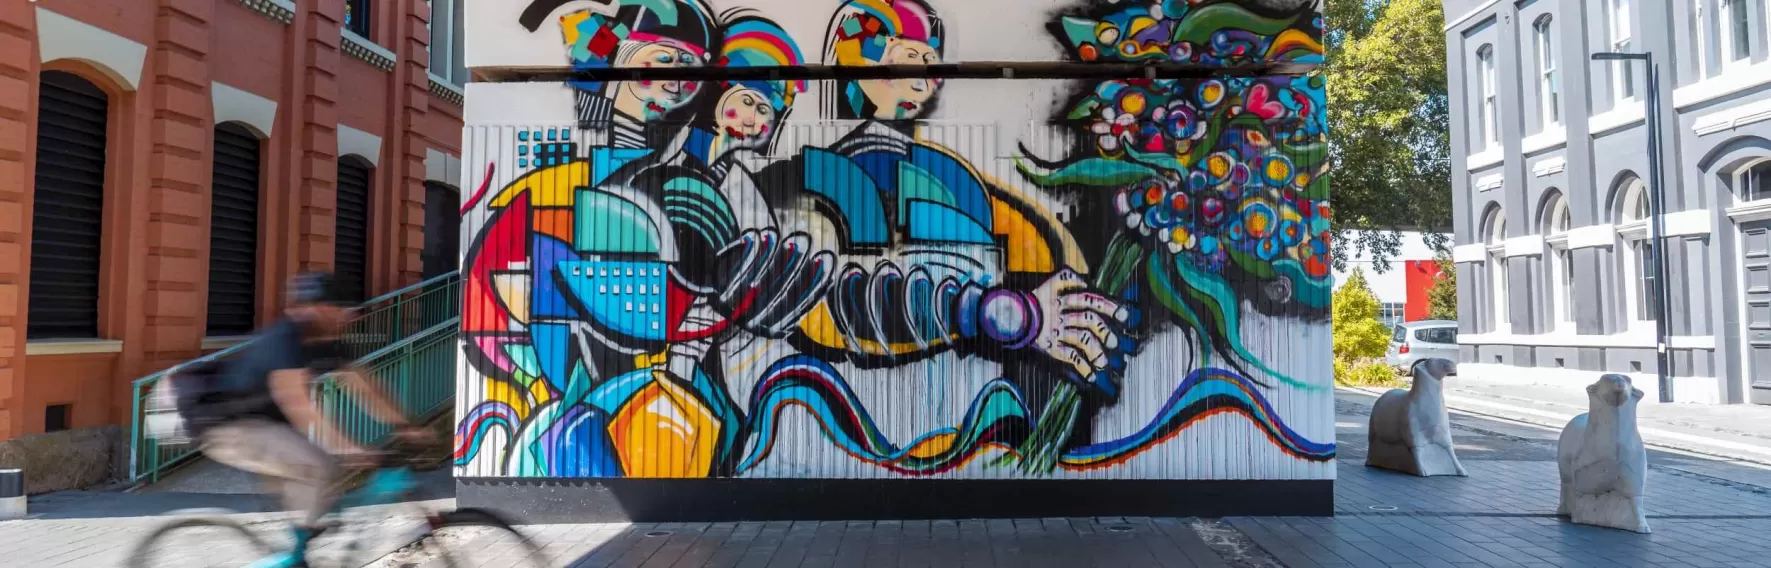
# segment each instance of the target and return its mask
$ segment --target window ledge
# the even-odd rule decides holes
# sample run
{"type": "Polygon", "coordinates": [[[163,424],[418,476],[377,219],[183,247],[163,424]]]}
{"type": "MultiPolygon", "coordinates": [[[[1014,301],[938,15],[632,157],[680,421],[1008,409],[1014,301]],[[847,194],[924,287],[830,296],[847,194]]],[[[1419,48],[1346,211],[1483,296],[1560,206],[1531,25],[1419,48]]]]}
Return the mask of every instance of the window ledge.
{"type": "Polygon", "coordinates": [[[429,89],[434,96],[457,105],[464,104],[464,92],[461,87],[440,76],[427,72],[429,80],[429,89]]]}
{"type": "Polygon", "coordinates": [[[1480,243],[1475,243],[1473,244],[1460,245],[1453,248],[1454,263],[1481,263],[1485,261],[1487,254],[1486,244],[1480,243]]]}
{"type": "MultiPolygon", "coordinates": [[[[1488,333],[1459,335],[1459,345],[1508,345],[1554,347],[1635,348],[1653,349],[1656,343],[1652,332],[1646,333],[1632,330],[1616,334],[1604,335],[1585,335],[1563,332],[1554,332],[1539,334],[1488,333]]],[[[1671,336],[1670,347],[1676,349],[1694,349],[1715,350],[1715,336],[1671,336]]]]}
{"type": "Polygon", "coordinates": [[[1468,155],[1467,160],[1466,169],[1472,171],[1489,167],[1503,162],[1505,155],[1501,148],[1495,147],[1476,154],[1468,155]]]}
{"type": "Polygon", "coordinates": [[[1613,245],[1617,231],[1615,226],[1607,224],[1573,228],[1566,233],[1567,248],[1576,249],[1609,246],[1613,245]]]}
{"type": "Polygon", "coordinates": [[[111,353],[118,353],[122,351],[123,342],[119,340],[95,339],[48,339],[28,341],[26,345],[26,355],[65,355],[111,353]]]}
{"type": "Polygon", "coordinates": [[[1730,65],[1720,74],[1674,90],[1672,98],[1676,109],[1683,110],[1691,106],[1708,102],[1752,88],[1771,83],[1771,60],[1749,65],[1730,65]]]}
{"type": "Polygon", "coordinates": [[[225,349],[251,340],[254,336],[245,335],[241,336],[222,336],[206,337],[202,340],[201,349],[206,350],[216,350],[225,349]]]}
{"type": "Polygon", "coordinates": [[[392,52],[349,30],[341,30],[343,42],[343,51],[384,71],[391,71],[398,57],[392,52]]]}
{"type": "Polygon", "coordinates": [[[1553,158],[1542,160],[1533,168],[1533,174],[1537,177],[1545,177],[1565,171],[1566,167],[1566,158],[1559,156],[1553,158]]]}
{"type": "Polygon", "coordinates": [[[1751,124],[1771,119],[1771,99],[1701,116],[1695,120],[1692,127],[1695,134],[1701,136],[1730,131],[1751,124]]]}
{"type": "Polygon", "coordinates": [[[1561,124],[1553,124],[1548,126],[1544,132],[1525,138],[1522,142],[1522,154],[1532,154],[1564,146],[1567,140],[1565,127],[1561,124]]]}
{"type": "Polygon", "coordinates": [[[1745,222],[1771,220],[1771,199],[1749,202],[1727,209],[1726,214],[1733,220],[1739,222],[1745,222]]]}
{"type": "Polygon", "coordinates": [[[1589,117],[1589,128],[1591,136],[1598,137],[1615,131],[1633,126],[1645,120],[1645,112],[1640,103],[1631,98],[1618,102],[1618,104],[1627,106],[1589,117]]]}
{"type": "Polygon", "coordinates": [[[254,11],[274,21],[287,25],[292,23],[297,8],[291,0],[236,0],[241,4],[254,11]]]}
{"type": "Polygon", "coordinates": [[[1644,219],[1622,224],[1616,226],[1617,234],[1627,240],[1639,240],[1646,239],[1648,235],[1649,229],[1648,221],[1644,219]]]}

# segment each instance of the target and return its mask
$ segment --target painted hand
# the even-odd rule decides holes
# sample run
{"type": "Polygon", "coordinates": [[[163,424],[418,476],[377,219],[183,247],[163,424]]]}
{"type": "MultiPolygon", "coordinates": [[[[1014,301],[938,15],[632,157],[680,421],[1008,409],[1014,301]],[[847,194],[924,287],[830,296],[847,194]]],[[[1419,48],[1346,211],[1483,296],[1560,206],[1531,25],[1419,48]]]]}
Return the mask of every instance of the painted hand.
{"type": "Polygon", "coordinates": [[[982,313],[988,333],[1011,348],[1030,348],[1046,355],[1062,369],[1070,380],[1108,390],[1110,395],[1116,387],[1108,377],[1124,367],[1124,354],[1134,349],[1134,342],[1122,330],[1136,322],[1137,315],[1134,309],[1109,298],[1090,287],[1079,274],[1065,268],[1029,293],[996,290],[986,294],[982,304],[982,313]],[[1020,333],[1002,333],[1013,329],[1020,333]]]}

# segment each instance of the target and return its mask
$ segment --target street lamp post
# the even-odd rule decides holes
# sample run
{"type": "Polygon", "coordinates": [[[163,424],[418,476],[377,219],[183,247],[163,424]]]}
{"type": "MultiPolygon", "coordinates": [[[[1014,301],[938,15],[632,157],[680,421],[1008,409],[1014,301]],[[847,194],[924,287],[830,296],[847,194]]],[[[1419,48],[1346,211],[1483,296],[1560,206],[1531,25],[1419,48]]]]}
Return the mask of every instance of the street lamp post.
{"type": "Polygon", "coordinates": [[[1664,181],[1662,170],[1660,119],[1661,103],[1657,68],[1650,53],[1601,52],[1592,54],[1594,61],[1622,61],[1625,66],[1639,60],[1646,65],[1646,122],[1649,159],[1649,178],[1648,195],[1650,202],[1650,256],[1657,285],[1647,292],[1655,295],[1656,345],[1656,356],[1660,402],[1673,402],[1673,393],[1670,342],[1667,314],[1669,300],[1667,270],[1664,260],[1664,216],[1665,212],[1664,181]]]}

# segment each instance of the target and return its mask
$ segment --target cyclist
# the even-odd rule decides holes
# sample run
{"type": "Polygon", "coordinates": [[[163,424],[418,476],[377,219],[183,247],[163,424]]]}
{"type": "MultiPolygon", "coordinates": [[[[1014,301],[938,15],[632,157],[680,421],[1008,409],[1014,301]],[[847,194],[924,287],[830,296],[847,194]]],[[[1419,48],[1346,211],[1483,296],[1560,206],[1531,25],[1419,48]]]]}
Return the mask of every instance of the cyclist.
{"type": "Polygon", "coordinates": [[[329,512],[338,496],[333,492],[345,466],[368,467],[375,461],[368,451],[337,433],[321,414],[310,394],[313,379],[333,371],[341,382],[377,420],[396,426],[396,436],[414,441],[426,439],[428,432],[411,426],[389,399],[370,385],[365,372],[347,361],[338,339],[354,313],[338,281],[328,273],[311,272],[297,275],[290,283],[285,315],[270,325],[223,369],[219,386],[230,402],[227,412],[198,433],[201,452],[218,462],[275,480],[286,508],[302,512],[295,524],[295,542],[286,565],[302,566],[308,541],[320,531],[319,521],[329,512]],[[334,442],[337,459],[310,440],[304,431],[334,442]]]}

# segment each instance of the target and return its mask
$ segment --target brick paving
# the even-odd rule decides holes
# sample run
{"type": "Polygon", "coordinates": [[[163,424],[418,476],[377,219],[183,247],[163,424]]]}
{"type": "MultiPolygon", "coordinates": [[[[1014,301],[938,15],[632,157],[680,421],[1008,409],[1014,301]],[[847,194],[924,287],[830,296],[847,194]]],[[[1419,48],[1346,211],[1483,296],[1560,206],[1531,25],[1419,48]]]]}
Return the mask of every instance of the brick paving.
{"type": "MultiPolygon", "coordinates": [[[[554,566],[647,568],[752,567],[1167,567],[1220,566],[1262,568],[1488,566],[1564,566],[1771,567],[1771,485],[1763,482],[1771,473],[1751,464],[1651,450],[1649,514],[1654,534],[1643,535],[1571,524],[1552,516],[1557,496],[1554,433],[1454,412],[1454,437],[1470,478],[1419,478],[1363,467],[1369,397],[1345,392],[1337,402],[1340,451],[1335,518],[1128,519],[1124,518],[842,522],[581,524],[522,527],[554,566]]],[[[134,541],[164,518],[149,516],[175,502],[183,506],[238,506],[241,496],[162,494],[119,498],[90,493],[34,499],[35,519],[0,523],[0,548],[5,566],[118,566],[134,541]]],[[[462,568],[521,566],[518,543],[487,533],[468,530],[433,537],[430,542],[451,550],[462,568]]],[[[410,547],[371,564],[377,567],[442,566],[433,549],[410,547]]],[[[274,538],[281,536],[274,516],[242,515],[274,538]]],[[[198,565],[223,565],[224,550],[204,548],[198,565]]]]}

